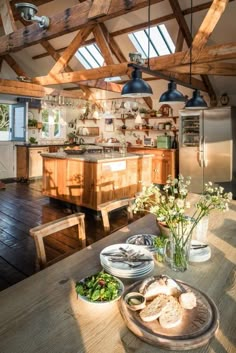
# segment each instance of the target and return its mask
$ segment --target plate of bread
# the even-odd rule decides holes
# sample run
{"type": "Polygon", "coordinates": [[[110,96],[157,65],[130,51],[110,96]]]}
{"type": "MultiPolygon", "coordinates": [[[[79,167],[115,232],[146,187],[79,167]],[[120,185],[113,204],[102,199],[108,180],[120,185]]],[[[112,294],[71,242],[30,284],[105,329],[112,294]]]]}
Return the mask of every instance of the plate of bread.
{"type": "Polygon", "coordinates": [[[123,318],[128,328],[141,339],[151,344],[171,350],[187,350],[197,348],[203,346],[214,336],[219,324],[219,315],[218,310],[213,301],[207,295],[188,284],[174,279],[166,275],[147,277],[145,280],[136,282],[125,291],[120,302],[120,310],[123,318]],[[137,311],[134,305],[130,308],[130,303],[127,298],[130,298],[129,293],[139,293],[144,299],[145,304],[140,309],[140,305],[137,305],[137,311]]]}

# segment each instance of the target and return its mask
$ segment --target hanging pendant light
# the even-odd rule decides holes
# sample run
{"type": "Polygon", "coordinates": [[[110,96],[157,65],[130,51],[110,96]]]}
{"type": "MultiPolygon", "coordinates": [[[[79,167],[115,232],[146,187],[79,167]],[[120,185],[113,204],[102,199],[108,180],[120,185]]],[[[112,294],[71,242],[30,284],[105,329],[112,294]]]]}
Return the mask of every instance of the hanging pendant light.
{"type": "MultiPolygon", "coordinates": [[[[185,109],[206,109],[208,108],[207,104],[203,98],[203,97],[200,96],[200,91],[197,89],[196,88],[193,92],[193,94],[192,98],[187,101],[185,107],[185,109]]],[[[191,42],[190,50],[190,85],[192,82],[192,42],[191,42]]],[[[191,40],[192,41],[193,25],[192,12],[192,0],[191,1],[191,16],[190,20],[191,34],[191,40]]]]}
{"type": "Polygon", "coordinates": [[[203,97],[200,96],[200,91],[196,89],[193,92],[193,97],[186,102],[186,103],[185,109],[206,109],[208,108],[207,104],[203,98],[203,97]]]}
{"type": "Polygon", "coordinates": [[[159,100],[159,102],[163,103],[167,102],[176,103],[181,102],[185,102],[185,98],[182,93],[177,90],[176,88],[177,86],[175,82],[171,81],[168,84],[168,90],[162,94],[159,100]]]}
{"type": "MultiPolygon", "coordinates": [[[[146,82],[142,79],[142,73],[141,69],[134,67],[134,69],[131,74],[131,80],[126,83],[123,87],[122,92],[121,90],[121,95],[125,97],[148,97],[152,95],[153,93],[151,86],[146,82]]],[[[148,50],[147,57],[148,55],[148,60],[147,67],[150,68],[149,60],[150,54],[150,4],[151,4],[150,0],[148,0],[148,50]]]]}
{"type": "Polygon", "coordinates": [[[131,76],[132,79],[125,84],[122,89],[121,95],[124,97],[147,97],[152,95],[153,93],[152,89],[149,84],[142,79],[142,73],[140,69],[134,68],[134,71],[132,71],[131,76]]]}

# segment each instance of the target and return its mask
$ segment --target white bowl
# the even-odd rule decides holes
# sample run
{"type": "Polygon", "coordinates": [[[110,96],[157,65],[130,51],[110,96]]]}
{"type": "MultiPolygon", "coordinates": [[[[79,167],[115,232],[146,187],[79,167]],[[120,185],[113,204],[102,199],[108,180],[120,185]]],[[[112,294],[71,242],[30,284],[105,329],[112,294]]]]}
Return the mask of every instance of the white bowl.
{"type": "MultiPolygon", "coordinates": [[[[81,294],[77,293],[77,298],[80,299],[85,302],[91,304],[97,305],[101,305],[113,303],[119,300],[122,295],[123,295],[124,291],[124,285],[122,281],[116,277],[109,274],[111,276],[119,283],[119,293],[117,297],[115,299],[107,301],[93,301],[88,298],[88,297],[80,295],[81,294]]],[[[83,283],[88,278],[92,276],[89,276],[77,282],[78,283],[83,283]]]]}

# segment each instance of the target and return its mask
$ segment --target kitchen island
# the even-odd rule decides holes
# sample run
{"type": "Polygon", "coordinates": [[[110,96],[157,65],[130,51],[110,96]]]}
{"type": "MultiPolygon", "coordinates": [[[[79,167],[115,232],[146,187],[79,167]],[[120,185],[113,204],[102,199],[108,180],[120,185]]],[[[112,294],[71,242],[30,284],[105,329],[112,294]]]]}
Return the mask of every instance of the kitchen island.
{"type": "Polygon", "coordinates": [[[134,154],[128,153],[124,155],[120,153],[116,152],[106,154],[101,153],[68,154],[65,152],[58,152],[56,153],[42,153],[43,163],[43,194],[50,197],[68,202],[76,205],[98,210],[100,204],[122,198],[127,197],[132,197],[142,189],[142,183],[151,184],[152,154],[134,154]]]}

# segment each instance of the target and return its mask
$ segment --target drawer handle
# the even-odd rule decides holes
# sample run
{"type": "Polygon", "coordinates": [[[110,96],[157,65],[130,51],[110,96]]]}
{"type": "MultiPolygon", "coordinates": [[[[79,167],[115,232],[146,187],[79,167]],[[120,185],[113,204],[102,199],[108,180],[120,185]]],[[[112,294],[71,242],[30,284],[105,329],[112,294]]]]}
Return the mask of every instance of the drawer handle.
{"type": "Polygon", "coordinates": [[[164,153],[160,156],[165,157],[165,154],[164,153]]]}

